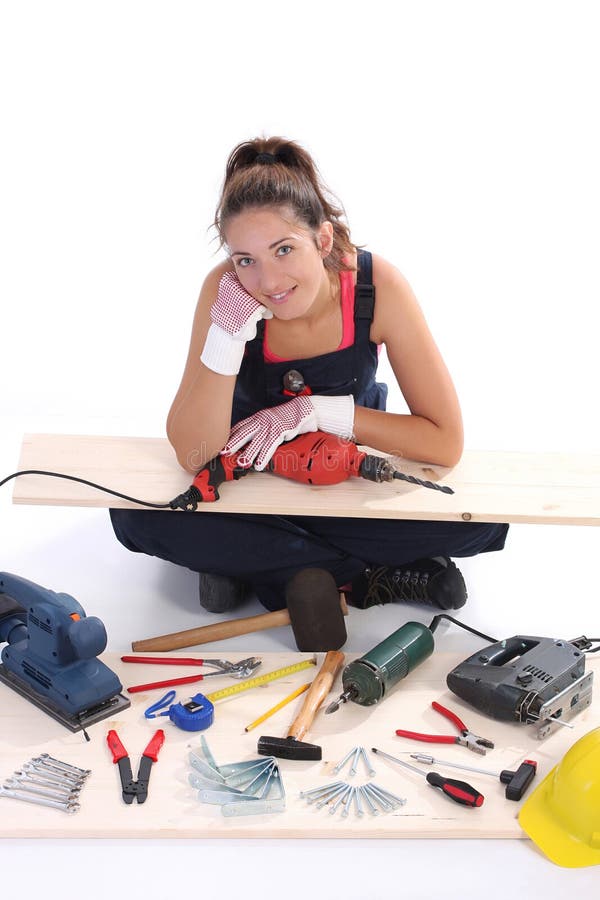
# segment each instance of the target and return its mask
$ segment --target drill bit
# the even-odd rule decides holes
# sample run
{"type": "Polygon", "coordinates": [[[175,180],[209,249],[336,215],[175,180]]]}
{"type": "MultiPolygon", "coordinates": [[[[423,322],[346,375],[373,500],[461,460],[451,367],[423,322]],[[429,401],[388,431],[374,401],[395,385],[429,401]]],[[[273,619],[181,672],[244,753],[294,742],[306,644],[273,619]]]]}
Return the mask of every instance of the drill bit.
{"type": "Polygon", "coordinates": [[[325,710],[325,714],[330,714],[337,711],[342,703],[346,703],[348,700],[352,700],[357,694],[357,690],[350,688],[342,693],[338,699],[329,704],[325,710]]]}
{"type": "Polygon", "coordinates": [[[391,481],[394,479],[398,479],[423,487],[443,492],[449,494],[453,494],[454,490],[448,486],[421,479],[414,476],[403,473],[396,468],[395,462],[395,458],[391,458],[379,457],[372,454],[366,454],[360,467],[360,476],[378,483],[391,481]]]}
{"type": "Polygon", "coordinates": [[[448,486],[439,484],[429,481],[420,479],[395,470],[393,474],[393,478],[403,480],[416,485],[435,490],[449,494],[453,494],[454,490],[448,486]]]}

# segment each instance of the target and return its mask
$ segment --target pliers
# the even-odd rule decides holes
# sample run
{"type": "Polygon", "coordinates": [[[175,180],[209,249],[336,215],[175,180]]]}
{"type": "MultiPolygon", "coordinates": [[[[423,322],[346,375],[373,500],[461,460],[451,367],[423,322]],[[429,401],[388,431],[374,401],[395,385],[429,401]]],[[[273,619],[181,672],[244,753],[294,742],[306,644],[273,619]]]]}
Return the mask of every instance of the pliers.
{"type": "Polygon", "coordinates": [[[235,663],[221,659],[200,659],[184,657],[159,657],[137,656],[123,656],[120,661],[130,663],[166,665],[197,666],[214,666],[217,671],[199,675],[187,676],[163,681],[137,685],[127,688],[128,693],[132,693],[175,685],[193,683],[203,680],[208,677],[218,675],[228,675],[235,678],[248,678],[256,668],[262,664],[259,657],[250,657],[235,663]]]}
{"type": "Polygon", "coordinates": [[[486,748],[490,749],[494,748],[494,743],[487,739],[477,735],[470,731],[462,720],[454,713],[440,704],[434,701],[432,704],[432,708],[439,712],[455,724],[460,732],[460,736],[444,735],[431,735],[402,730],[396,730],[396,735],[422,741],[434,743],[454,743],[464,746],[468,749],[481,755],[486,755],[486,748]]]}
{"type": "Polygon", "coordinates": [[[119,738],[116,731],[111,729],[107,736],[107,743],[113,755],[113,763],[118,763],[121,782],[123,800],[128,805],[132,804],[135,797],[139,805],[144,803],[148,795],[148,787],[152,764],[157,761],[158,754],[165,740],[165,735],[162,729],[157,730],[144,751],[139,766],[137,780],[133,780],[132,769],[128,753],[119,738]]]}

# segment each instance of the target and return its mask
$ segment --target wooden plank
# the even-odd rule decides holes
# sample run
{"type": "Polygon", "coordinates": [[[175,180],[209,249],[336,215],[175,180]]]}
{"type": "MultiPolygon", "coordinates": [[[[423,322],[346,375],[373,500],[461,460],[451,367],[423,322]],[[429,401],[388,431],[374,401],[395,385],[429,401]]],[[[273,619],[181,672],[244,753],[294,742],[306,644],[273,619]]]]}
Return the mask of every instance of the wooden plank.
{"type": "MultiPolygon", "coordinates": [[[[198,513],[223,512],[434,520],[586,525],[600,525],[600,454],[466,451],[457,467],[449,469],[403,460],[399,465],[402,471],[415,476],[448,484],[456,490],[454,496],[397,481],[380,485],[354,478],[330,487],[309,487],[264,473],[251,473],[240,481],[222,486],[220,501],[199,506],[198,513]]],[[[132,497],[164,504],[190,486],[191,477],[180,468],[166,439],[156,438],[36,434],[24,437],[19,468],[52,470],[98,482],[132,497]]],[[[68,480],[24,475],[15,481],[13,497],[14,503],[100,507],[134,507],[131,503],[68,480]]]]}
{"type": "MultiPolygon", "coordinates": [[[[537,785],[575,741],[600,724],[600,711],[596,702],[574,719],[575,729],[561,728],[543,742],[536,739],[533,727],[501,723],[478,714],[446,689],[445,676],[464,656],[437,652],[396,687],[381,704],[368,708],[349,703],[332,715],[318,714],[306,739],[323,747],[323,759],[318,762],[280,761],[287,803],[285,812],[226,819],[218,807],[199,803],[189,781],[188,749],[200,746],[200,735],[179,730],[166,719],[145,720],[143,711],[161,696],[161,691],[133,694],[131,708],[90,728],[90,744],[79,734],[73,734],[0,683],[0,775],[3,780],[32,757],[44,752],[93,772],[82,793],[80,811],[70,816],[60,811],[5,799],[1,799],[0,837],[147,838],[525,838],[516,819],[521,804],[505,800],[503,787],[496,778],[447,768],[445,774],[471,782],[486,795],[484,805],[476,810],[460,807],[426,784],[424,779],[370,753],[377,775],[371,779],[362,767],[353,778],[345,767],[339,778],[357,786],[373,780],[408,801],[396,812],[360,818],[353,813],[345,819],[300,799],[299,792],[334,781],[333,767],[353,746],[375,747],[410,762],[407,752],[425,751],[445,760],[496,771],[517,766],[526,757],[539,762],[537,785]],[[157,727],[163,727],[167,737],[151,776],[147,804],[127,806],[121,800],[118,772],[106,744],[106,732],[114,727],[129,752],[135,776],[140,755],[157,727]],[[453,726],[430,707],[435,699],[459,714],[472,730],[494,741],[497,746],[483,758],[458,745],[427,745],[394,736],[395,729],[401,727],[433,733],[452,733],[453,726]]],[[[246,734],[244,727],[315,675],[311,668],[216,704],[214,724],[204,733],[218,764],[257,758],[256,746],[259,735],[284,736],[303,700],[301,696],[255,730],[246,734]]],[[[191,673],[189,669],[124,663],[114,653],[102,657],[128,685],[191,673]]],[[[309,657],[308,653],[261,653],[263,673],[309,657]]],[[[205,684],[179,688],[179,700],[203,687],[206,692],[233,684],[230,679],[215,677],[205,684]]],[[[588,669],[598,674],[600,662],[588,656],[588,669]]],[[[331,696],[338,696],[339,678],[331,696]]]]}

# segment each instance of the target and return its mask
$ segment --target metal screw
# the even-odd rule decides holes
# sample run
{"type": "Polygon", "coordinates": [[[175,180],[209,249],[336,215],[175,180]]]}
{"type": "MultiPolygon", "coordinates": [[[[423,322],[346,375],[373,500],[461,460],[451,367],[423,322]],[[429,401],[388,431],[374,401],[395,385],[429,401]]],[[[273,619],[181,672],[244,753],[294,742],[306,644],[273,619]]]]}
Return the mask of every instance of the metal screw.
{"type": "Polygon", "coordinates": [[[355,747],[350,750],[346,755],[333,769],[333,773],[336,774],[341,770],[346,763],[355,752],[357,748],[355,747]]]}
{"type": "Polygon", "coordinates": [[[355,802],[356,812],[359,817],[363,817],[364,813],[361,800],[361,792],[359,788],[355,788],[354,797],[355,802]]]}
{"type": "Polygon", "coordinates": [[[389,799],[392,805],[400,806],[405,805],[407,799],[399,797],[387,790],[380,787],[379,785],[373,784],[373,788],[378,791],[384,796],[389,799]]]}
{"type": "Polygon", "coordinates": [[[369,793],[373,800],[375,802],[385,811],[387,811],[392,808],[393,808],[391,802],[381,795],[374,787],[371,782],[364,786],[365,791],[369,793]]]}
{"type": "Polygon", "coordinates": [[[364,800],[369,807],[371,813],[375,816],[379,815],[379,811],[373,802],[369,793],[365,790],[365,786],[360,786],[359,790],[364,800]]]}
{"type": "Polygon", "coordinates": [[[360,747],[364,762],[370,776],[375,776],[376,772],[372,767],[366,751],[364,747],[360,747]]]}
{"type": "Polygon", "coordinates": [[[343,809],[341,815],[345,818],[348,816],[351,806],[354,794],[356,789],[351,786],[343,801],[343,809]]]}
{"type": "Polygon", "coordinates": [[[316,804],[316,808],[320,809],[331,802],[335,798],[339,796],[344,794],[348,789],[348,785],[346,783],[342,783],[339,787],[325,796],[322,796],[316,804]]]}
{"type": "Polygon", "coordinates": [[[355,748],[354,755],[349,773],[352,776],[357,773],[357,767],[358,761],[360,757],[362,748],[359,746],[355,748]]]}
{"type": "Polygon", "coordinates": [[[337,810],[341,803],[344,802],[346,795],[353,789],[348,785],[346,785],[344,792],[340,795],[336,801],[332,806],[328,812],[333,815],[337,810]]]}
{"type": "Polygon", "coordinates": [[[307,802],[311,802],[311,798],[314,799],[325,793],[329,792],[330,790],[344,784],[340,780],[327,785],[305,791],[300,791],[299,797],[307,799],[307,802]]]}

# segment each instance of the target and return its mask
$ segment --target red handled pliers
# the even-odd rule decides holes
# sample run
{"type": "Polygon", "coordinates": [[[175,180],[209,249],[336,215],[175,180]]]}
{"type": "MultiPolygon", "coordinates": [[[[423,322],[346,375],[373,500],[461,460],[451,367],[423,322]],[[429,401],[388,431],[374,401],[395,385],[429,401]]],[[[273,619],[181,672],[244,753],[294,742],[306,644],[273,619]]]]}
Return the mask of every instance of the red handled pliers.
{"type": "Polygon", "coordinates": [[[203,680],[210,676],[223,675],[228,675],[235,678],[241,679],[250,677],[254,670],[262,664],[259,657],[249,657],[236,663],[220,659],[200,659],[184,657],[122,656],[120,661],[128,663],[203,667],[207,666],[215,667],[217,671],[198,675],[188,676],[131,686],[127,688],[127,693],[133,693],[177,685],[193,683],[203,680]]]}
{"type": "Polygon", "coordinates": [[[461,734],[457,736],[447,735],[431,735],[402,730],[396,730],[395,735],[433,743],[455,743],[466,747],[470,750],[481,755],[486,755],[486,748],[490,749],[494,748],[494,743],[487,739],[477,735],[470,731],[462,720],[454,713],[440,704],[434,701],[432,707],[455,724],[461,734]]]}
{"type": "Polygon", "coordinates": [[[137,780],[134,780],[129,756],[116,731],[112,728],[107,735],[107,742],[113,756],[113,763],[118,764],[122,790],[122,796],[125,803],[129,805],[136,799],[138,804],[144,803],[148,795],[148,787],[152,764],[157,761],[159,752],[165,740],[165,735],[162,729],[157,730],[143,752],[139,766],[137,780]]]}

